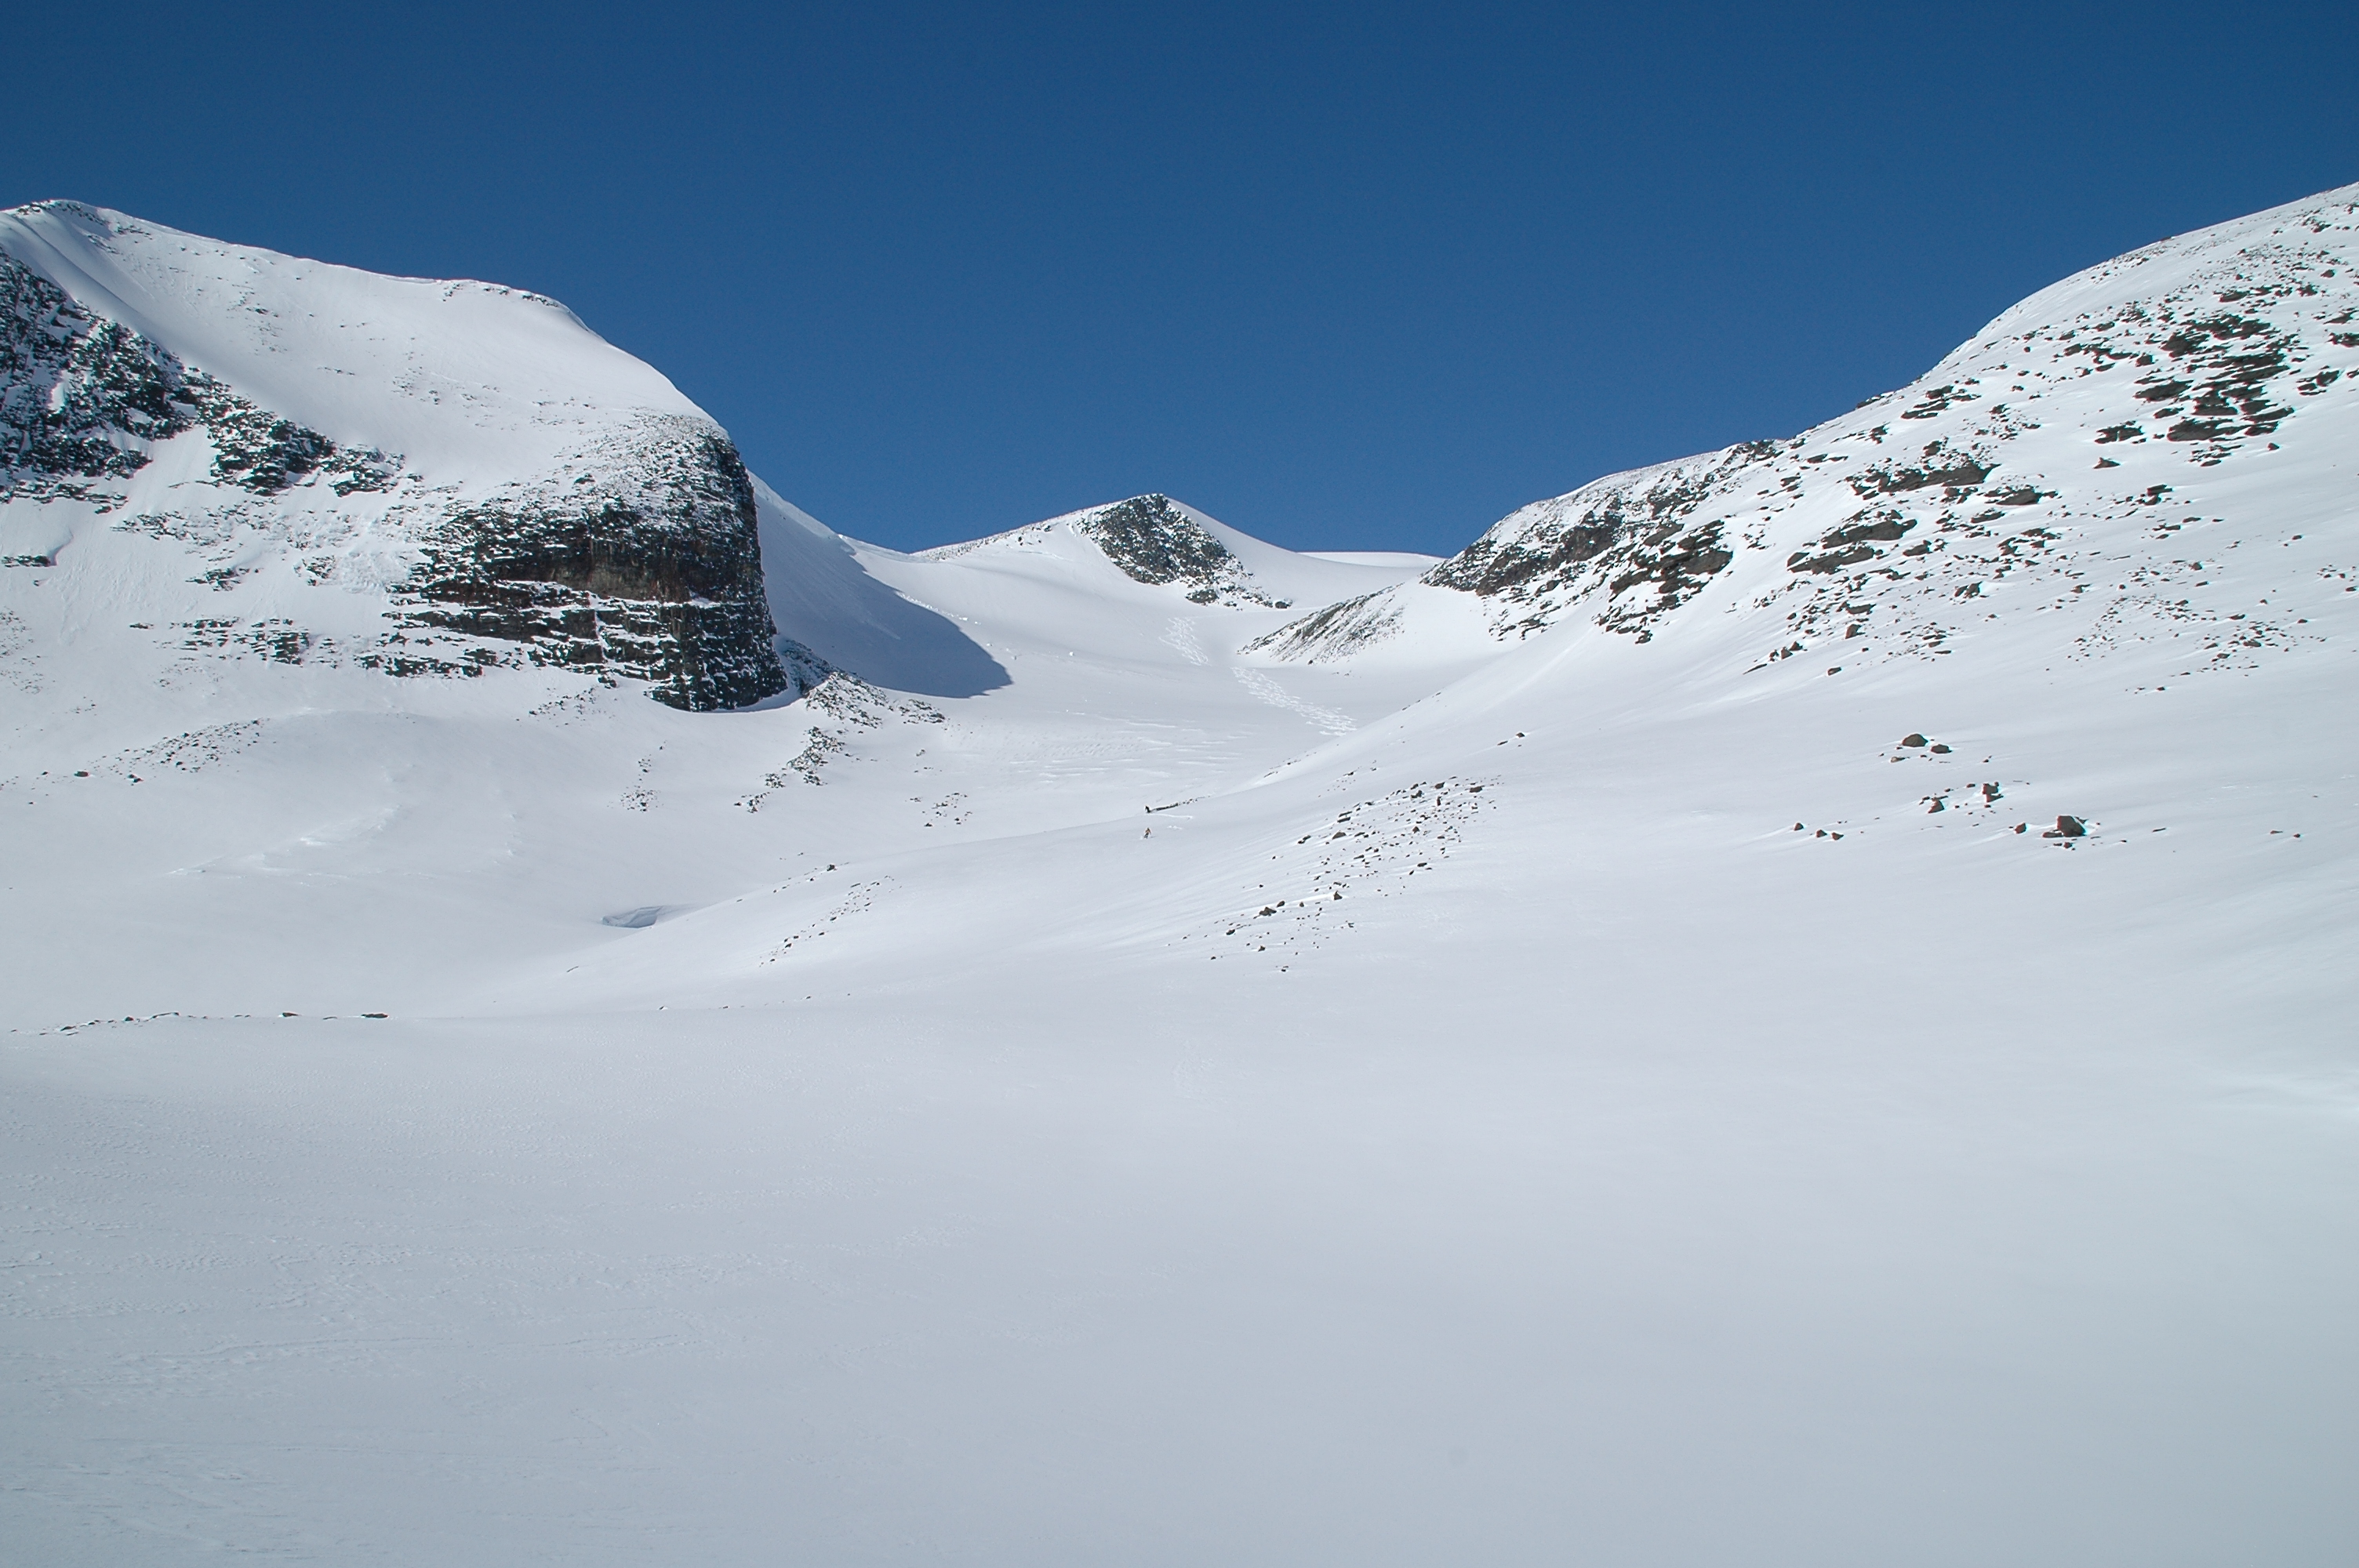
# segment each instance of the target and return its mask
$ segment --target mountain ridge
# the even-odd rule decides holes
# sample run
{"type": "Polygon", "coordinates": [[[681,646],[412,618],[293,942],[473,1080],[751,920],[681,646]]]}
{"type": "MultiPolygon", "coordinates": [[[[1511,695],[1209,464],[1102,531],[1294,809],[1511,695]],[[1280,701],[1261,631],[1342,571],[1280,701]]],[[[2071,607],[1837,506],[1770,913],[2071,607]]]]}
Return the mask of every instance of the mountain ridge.
{"type": "MultiPolygon", "coordinates": [[[[2333,330],[2351,322],[2354,213],[2359,213],[2359,186],[2347,188],[2158,243],[2065,278],[2008,309],[1915,381],[1791,438],[1751,442],[1602,477],[1565,494],[1520,508],[1420,580],[1483,600],[1495,637],[1528,635],[1592,603],[1596,625],[1650,642],[1669,618],[1757,551],[1784,556],[1784,572],[1739,573],[1767,596],[1793,601],[1777,654],[1788,657],[1830,625],[1879,629],[1842,612],[1874,583],[1946,580],[1953,592],[2021,570],[2020,555],[2055,556],[2058,538],[2140,516],[2169,495],[2183,505],[2212,470],[2240,460],[2304,410],[2338,404],[2329,422],[2347,418],[2347,395],[2325,395],[2359,364],[2359,334],[2333,330]],[[1830,483],[1830,462],[1858,465],[1830,483]],[[2051,325],[2042,313],[2071,307],[2071,316],[2051,325]],[[1907,574],[1889,562],[1895,554],[1915,558],[1907,574]]],[[[1348,614],[1320,611],[1359,647],[1372,621],[1398,626],[1402,589],[1348,614]]],[[[1277,639],[1296,657],[1343,651],[1305,619],[1277,639]]],[[[1923,613],[1894,640],[1942,641],[1956,626],[1923,613]]]]}

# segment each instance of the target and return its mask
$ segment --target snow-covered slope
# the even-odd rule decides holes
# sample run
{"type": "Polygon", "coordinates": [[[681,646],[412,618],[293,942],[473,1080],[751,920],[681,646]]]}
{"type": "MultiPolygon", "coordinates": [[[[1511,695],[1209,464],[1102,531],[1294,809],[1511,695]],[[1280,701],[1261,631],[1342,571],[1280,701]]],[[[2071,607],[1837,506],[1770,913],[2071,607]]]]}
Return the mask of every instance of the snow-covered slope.
{"type": "MultiPolygon", "coordinates": [[[[2350,457],[2359,433],[2359,324],[2354,317],[2358,186],[2145,248],[2061,282],[2009,310],[1913,384],[1788,440],[1766,440],[1608,477],[1513,514],[1421,581],[1476,597],[1496,637],[1524,636],[1569,618],[1636,638],[1707,639],[1706,617],[1731,619],[1764,662],[1837,643],[1848,668],[1950,653],[2003,615],[2038,603],[2064,616],[2038,625],[2062,657],[2094,658],[2130,643],[2163,644],[2181,672],[2250,667],[2261,650],[2319,635],[2255,609],[2263,585],[2300,595],[2349,563],[2341,541],[2318,535],[2351,506],[2350,457]],[[2235,591],[2181,594],[2231,543],[2287,550],[2257,568],[2242,556],[2235,591]]],[[[1271,643],[1285,657],[1342,656],[1408,626],[1418,594],[1404,587],[1346,614],[1298,622],[1271,643]]]]}
{"type": "Polygon", "coordinates": [[[773,617],[790,640],[829,664],[884,685],[930,695],[971,696],[1006,683],[1006,672],[984,652],[980,637],[1035,638],[1065,653],[1130,656],[1143,639],[1152,663],[1171,657],[1175,625],[1202,628],[1187,637],[1225,646],[1268,627],[1299,603],[1394,586],[1434,563],[1421,556],[1335,557],[1297,554],[1261,541],[1158,493],[1088,508],[1006,533],[909,555],[843,538],[762,487],[763,536],[773,617]]]}
{"type": "Polygon", "coordinates": [[[395,278],[220,243],[66,201],[0,213],[0,555],[21,568],[56,569],[51,594],[92,637],[137,631],[155,647],[234,645],[281,662],[347,662],[399,676],[465,674],[493,664],[555,664],[647,681],[662,700],[692,709],[748,704],[785,687],[765,614],[750,482],[727,436],[658,373],[601,341],[555,301],[486,284],[395,278]]]}
{"type": "MultiPolygon", "coordinates": [[[[2343,1465],[2359,1398],[2351,950],[2359,877],[2357,189],[2155,245],[2027,300],[1915,385],[1805,434],[1612,478],[1515,514],[1450,562],[1289,556],[1155,494],[917,556],[843,539],[748,478],[767,605],[801,697],[723,712],[651,704],[609,664],[492,658],[473,678],[395,678],[358,657],[271,659],[244,643],[260,611],[357,640],[416,571],[404,487],[524,482],[330,406],[171,321],[102,315],[172,349],[189,424],[171,436],[10,410],[14,429],[105,445],[15,478],[0,596],[0,884],[9,914],[5,1155],[16,1203],[0,1528],[50,1560],[163,1561],[230,1549],[303,1560],[1796,1563],[2332,1563],[2359,1529],[2343,1465]],[[216,589],[199,546],[115,526],[183,495],[230,516],[238,420],[196,373],[401,477],[339,499],[325,458],[235,523],[261,560],[383,548],[375,599],[269,568],[216,589]]],[[[596,438],[693,414],[621,390],[578,417],[596,438]]],[[[582,448],[531,474],[620,483],[582,448]]]]}

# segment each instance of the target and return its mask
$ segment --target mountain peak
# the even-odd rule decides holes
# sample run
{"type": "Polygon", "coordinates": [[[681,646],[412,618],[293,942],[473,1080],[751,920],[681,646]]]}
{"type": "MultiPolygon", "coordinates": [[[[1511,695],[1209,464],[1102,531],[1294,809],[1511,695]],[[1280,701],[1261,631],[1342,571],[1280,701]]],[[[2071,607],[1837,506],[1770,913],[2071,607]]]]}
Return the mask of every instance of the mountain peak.
{"type": "Polygon", "coordinates": [[[743,706],[785,687],[762,590],[751,482],[725,434],[653,371],[612,349],[549,301],[485,285],[390,278],[186,236],[78,203],[49,202],[0,215],[0,502],[8,502],[5,554],[71,561],[123,557],[113,568],[210,584],[234,598],[208,601],[203,616],[279,659],[343,661],[397,675],[468,675],[499,665],[546,664],[646,680],[660,700],[689,708],[743,706]]]}

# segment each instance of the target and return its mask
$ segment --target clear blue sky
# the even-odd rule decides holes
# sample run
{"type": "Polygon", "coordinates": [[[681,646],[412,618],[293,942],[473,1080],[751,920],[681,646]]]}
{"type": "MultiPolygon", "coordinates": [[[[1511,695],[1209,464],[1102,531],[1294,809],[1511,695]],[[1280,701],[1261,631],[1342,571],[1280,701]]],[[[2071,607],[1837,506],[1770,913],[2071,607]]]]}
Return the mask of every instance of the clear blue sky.
{"type": "Polygon", "coordinates": [[[730,428],[757,472],[841,530],[904,547],[972,536],[1142,490],[1166,490],[1252,532],[1297,547],[1454,549],[1512,507],[1616,469],[1804,427],[1914,376],[2014,299],[2071,271],[2148,241],[2359,178],[2359,5],[2330,5],[944,6],[66,5],[13,9],[0,202],[70,196],[219,237],[395,273],[492,278],[560,297],[609,340],[653,362],[730,428]]]}

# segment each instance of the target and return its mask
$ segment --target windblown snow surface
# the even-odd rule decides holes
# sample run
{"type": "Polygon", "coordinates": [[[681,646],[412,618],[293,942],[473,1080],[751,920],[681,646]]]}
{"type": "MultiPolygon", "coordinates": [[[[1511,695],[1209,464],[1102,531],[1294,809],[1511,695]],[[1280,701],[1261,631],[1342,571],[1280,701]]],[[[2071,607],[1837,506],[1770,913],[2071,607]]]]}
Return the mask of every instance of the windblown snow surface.
{"type": "MultiPolygon", "coordinates": [[[[756,484],[763,577],[788,688],[752,708],[687,712],[620,669],[493,656],[404,673],[350,655],[403,610],[407,497],[598,481],[602,432],[709,420],[547,301],[364,275],[118,226],[113,272],[39,249],[62,219],[20,217],[9,252],[94,320],[122,323],[245,403],[383,458],[390,489],[341,495],[324,468],[264,503],[225,489],[217,423],[107,427],[125,473],[84,490],[19,476],[0,519],[0,893],[6,910],[0,1541],[21,1563],[846,1563],[2333,1564],[2359,1540],[2359,1077],[2353,1049],[2359,841],[2359,187],[2136,251],[2029,298],[1913,384],[1809,432],[1612,478],[1516,514],[1453,559],[1285,553],[1157,494],[914,557],[845,540],[756,484]]],[[[35,342],[16,370],[19,431],[61,431],[79,395],[35,342]]]]}

